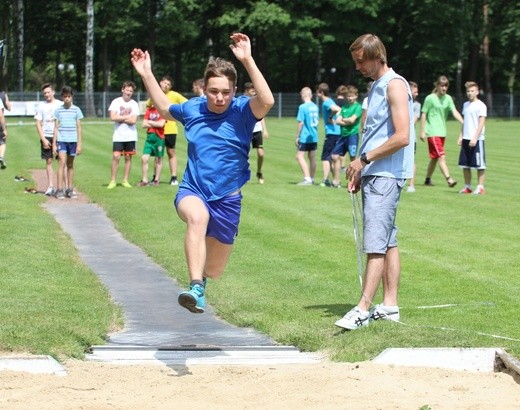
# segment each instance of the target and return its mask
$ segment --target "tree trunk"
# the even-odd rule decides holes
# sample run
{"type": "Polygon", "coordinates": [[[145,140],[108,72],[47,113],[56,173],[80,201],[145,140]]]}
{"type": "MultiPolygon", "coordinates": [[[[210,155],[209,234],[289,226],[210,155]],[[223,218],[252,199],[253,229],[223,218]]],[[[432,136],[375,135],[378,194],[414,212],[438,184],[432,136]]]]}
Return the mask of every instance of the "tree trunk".
{"type": "Polygon", "coordinates": [[[17,48],[17,61],[18,83],[18,91],[23,93],[24,89],[24,25],[24,0],[18,0],[16,3],[16,12],[15,12],[17,24],[17,37],[18,41],[17,48]]]}
{"type": "Polygon", "coordinates": [[[96,116],[94,102],[94,89],[93,84],[94,68],[93,69],[94,54],[94,0],[88,0],[86,5],[87,23],[86,53],[85,74],[86,88],[85,86],[86,108],[86,117],[92,117],[96,116]]]}
{"type": "Polygon", "coordinates": [[[489,4],[485,3],[483,6],[484,27],[483,49],[484,65],[485,85],[486,99],[489,112],[491,115],[493,112],[493,98],[491,82],[490,60],[489,51],[489,37],[488,33],[489,27],[489,4]]]}

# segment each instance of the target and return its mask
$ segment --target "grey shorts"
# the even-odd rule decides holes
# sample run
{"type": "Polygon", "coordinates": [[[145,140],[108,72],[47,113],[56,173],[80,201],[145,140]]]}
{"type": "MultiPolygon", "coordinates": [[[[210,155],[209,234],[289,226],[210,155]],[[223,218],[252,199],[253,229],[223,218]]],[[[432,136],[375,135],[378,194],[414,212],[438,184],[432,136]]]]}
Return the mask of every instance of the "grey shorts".
{"type": "Polygon", "coordinates": [[[397,247],[397,228],[395,224],[396,214],[401,191],[406,181],[405,179],[396,179],[387,177],[373,176],[362,177],[363,219],[363,249],[366,254],[386,254],[388,248],[397,247]]]}

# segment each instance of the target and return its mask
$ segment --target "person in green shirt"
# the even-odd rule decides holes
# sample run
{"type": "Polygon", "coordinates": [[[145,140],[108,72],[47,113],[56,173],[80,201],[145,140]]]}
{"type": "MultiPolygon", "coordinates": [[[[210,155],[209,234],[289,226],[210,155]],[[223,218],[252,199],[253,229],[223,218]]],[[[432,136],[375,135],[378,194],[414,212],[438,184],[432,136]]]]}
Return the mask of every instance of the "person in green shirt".
{"type": "Polygon", "coordinates": [[[445,76],[440,76],[436,82],[435,87],[431,94],[426,97],[423,104],[421,118],[421,132],[420,137],[423,142],[427,139],[428,143],[430,161],[428,165],[424,186],[433,186],[431,178],[438,162],[442,173],[450,187],[454,187],[457,183],[450,175],[445,156],[446,156],[444,149],[445,139],[447,135],[446,122],[449,113],[462,124],[464,119],[456,108],[452,98],[447,92],[449,85],[449,79],[445,76]]]}
{"type": "Polygon", "coordinates": [[[358,97],[358,90],[355,86],[349,85],[346,90],[346,97],[347,103],[342,108],[335,121],[341,128],[341,135],[332,152],[333,172],[334,176],[332,184],[332,187],[339,188],[340,184],[341,158],[348,153],[351,161],[355,158],[357,153],[359,140],[359,129],[362,113],[362,105],[357,101],[358,97]]]}

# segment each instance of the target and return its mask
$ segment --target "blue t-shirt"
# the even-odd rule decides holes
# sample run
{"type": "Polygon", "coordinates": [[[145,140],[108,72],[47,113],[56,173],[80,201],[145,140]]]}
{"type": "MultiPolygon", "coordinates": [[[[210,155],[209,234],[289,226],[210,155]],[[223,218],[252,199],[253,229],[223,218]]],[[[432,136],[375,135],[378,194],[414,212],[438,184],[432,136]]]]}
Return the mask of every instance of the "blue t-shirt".
{"type": "Polygon", "coordinates": [[[333,105],[336,105],[332,98],[328,98],[327,100],[323,101],[322,106],[322,114],[324,123],[325,135],[341,135],[341,130],[340,126],[329,121],[330,117],[334,118],[337,116],[335,115],[332,116],[333,113],[330,107],[333,105]]]}
{"type": "Polygon", "coordinates": [[[304,123],[300,133],[299,138],[300,143],[318,143],[318,135],[319,113],[319,108],[315,103],[311,102],[307,102],[300,105],[298,109],[297,121],[304,123]]]}
{"type": "Polygon", "coordinates": [[[57,141],[64,142],[77,142],[78,140],[77,121],[83,118],[82,112],[80,108],[72,104],[68,109],[63,105],[59,106],[54,113],[54,117],[58,120],[58,126],[57,141]]]}
{"type": "Polygon", "coordinates": [[[250,178],[249,163],[248,159],[254,125],[258,120],[254,116],[249,104],[250,98],[243,96],[234,98],[227,110],[221,114],[214,113],[208,110],[206,98],[198,97],[193,98],[181,104],[173,104],[168,108],[171,115],[185,127],[185,134],[188,144],[188,162],[179,189],[187,189],[200,195],[207,201],[213,201],[224,197],[240,189],[250,178]]]}

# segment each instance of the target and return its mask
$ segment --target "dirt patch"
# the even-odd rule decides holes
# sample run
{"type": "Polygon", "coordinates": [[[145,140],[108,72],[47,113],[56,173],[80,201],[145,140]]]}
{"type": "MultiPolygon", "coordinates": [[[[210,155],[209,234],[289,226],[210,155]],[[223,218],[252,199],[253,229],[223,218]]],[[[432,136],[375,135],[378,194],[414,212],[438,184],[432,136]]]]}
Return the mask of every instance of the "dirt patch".
{"type": "MultiPolygon", "coordinates": [[[[45,169],[41,169],[37,170],[31,170],[31,180],[32,184],[27,182],[25,187],[29,189],[34,189],[31,191],[26,190],[27,193],[42,194],[47,190],[48,186],[48,181],[46,171],[45,169]]],[[[48,201],[54,202],[62,204],[73,205],[79,203],[88,203],[89,201],[88,197],[83,193],[75,189],[75,190],[79,198],[71,199],[67,198],[63,199],[58,199],[53,196],[48,196],[48,201]]],[[[56,175],[53,185],[55,187],[57,186],[56,175]]]]}

